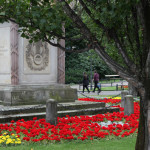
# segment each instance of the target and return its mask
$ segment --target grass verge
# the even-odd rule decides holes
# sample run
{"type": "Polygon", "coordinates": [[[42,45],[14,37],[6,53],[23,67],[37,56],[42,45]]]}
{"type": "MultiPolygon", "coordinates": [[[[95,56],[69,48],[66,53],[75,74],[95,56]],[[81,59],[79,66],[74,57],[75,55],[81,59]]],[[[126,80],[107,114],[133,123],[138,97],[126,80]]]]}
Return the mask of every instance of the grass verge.
{"type": "Polygon", "coordinates": [[[0,147],[0,150],[134,150],[136,140],[136,136],[134,135],[131,136],[122,138],[120,138],[106,139],[96,140],[90,141],[92,140],[80,141],[67,141],[59,143],[51,144],[29,143],[31,144],[27,143],[23,145],[14,146],[0,147]]]}

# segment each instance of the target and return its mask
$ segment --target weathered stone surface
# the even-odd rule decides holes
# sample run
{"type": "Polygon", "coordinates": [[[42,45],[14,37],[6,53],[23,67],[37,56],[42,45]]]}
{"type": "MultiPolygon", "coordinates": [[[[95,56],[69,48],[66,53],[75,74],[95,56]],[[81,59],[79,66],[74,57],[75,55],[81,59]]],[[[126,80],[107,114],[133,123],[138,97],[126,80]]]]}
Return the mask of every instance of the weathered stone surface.
{"type": "Polygon", "coordinates": [[[56,84],[54,85],[47,85],[49,86],[43,85],[44,86],[40,85],[21,85],[5,87],[4,86],[0,88],[0,97],[1,97],[3,101],[3,105],[28,105],[41,104],[45,104],[47,100],[51,98],[56,100],[58,102],[67,102],[76,101],[74,100],[78,99],[77,94],[77,90],[75,89],[73,89],[66,85],[56,84]]]}
{"type": "Polygon", "coordinates": [[[50,84],[57,83],[58,74],[57,73],[58,64],[57,63],[57,47],[54,47],[46,43],[40,44],[38,43],[42,43],[40,41],[36,43],[29,44],[29,41],[20,37],[19,38],[19,80],[19,84],[38,84],[38,85],[42,84],[46,85],[50,84]]]}
{"type": "MultiPolygon", "coordinates": [[[[44,118],[46,117],[46,105],[32,105],[6,106],[0,105],[0,122],[2,123],[11,122],[9,121],[14,120],[16,121],[20,119],[30,120],[34,118],[32,117],[37,117],[37,119],[44,118]]],[[[68,103],[57,103],[57,116],[60,117],[65,117],[66,115],[73,116],[78,115],[76,116],[85,115],[90,115],[101,114],[109,112],[114,112],[119,111],[119,108],[102,107],[104,106],[104,104],[98,105],[98,102],[79,102],[81,103],[75,102],[70,102],[68,103]]]]}
{"type": "Polygon", "coordinates": [[[10,52],[11,54],[10,47],[10,24],[6,23],[2,24],[0,24],[0,84],[11,84],[11,61],[10,52]]]}
{"type": "Polygon", "coordinates": [[[88,115],[90,115],[103,114],[108,112],[111,113],[115,112],[119,112],[119,108],[109,108],[111,107],[107,108],[106,107],[104,108],[92,108],[86,109],[74,110],[62,111],[58,111],[57,116],[59,117],[63,117],[67,115],[72,116],[88,115]]]}
{"type": "Polygon", "coordinates": [[[33,113],[37,112],[35,113],[45,112],[46,110],[46,105],[26,105],[12,106],[6,106],[0,105],[0,115],[4,116],[2,115],[6,116],[18,114],[24,114],[33,113]]]}
{"type": "MultiPolygon", "coordinates": [[[[23,114],[32,113],[45,112],[46,110],[46,105],[44,104],[39,104],[37,105],[26,105],[10,106],[6,106],[0,105],[0,115],[9,115],[18,114],[25,113],[23,114]]],[[[105,106],[105,103],[95,102],[84,102],[80,103],[76,102],[68,102],[66,103],[57,103],[57,111],[75,110],[80,109],[97,108],[101,107],[102,108],[106,107],[105,106]]]]}
{"type": "Polygon", "coordinates": [[[124,107],[125,103],[124,105],[125,101],[125,96],[128,95],[129,91],[128,91],[124,90],[126,91],[121,91],[121,107],[125,108],[124,107]]]}
{"type": "Polygon", "coordinates": [[[57,104],[55,100],[54,99],[50,99],[46,101],[46,122],[51,123],[49,124],[56,125],[57,123],[57,104]]]}
{"type": "Polygon", "coordinates": [[[105,107],[105,103],[101,102],[102,103],[98,102],[80,102],[82,103],[74,102],[70,103],[72,102],[68,103],[58,103],[57,105],[57,109],[58,111],[73,110],[81,109],[96,108],[100,108],[98,107],[104,108],[105,107]]]}
{"type": "Polygon", "coordinates": [[[124,114],[130,116],[128,115],[134,114],[134,109],[133,96],[131,95],[126,95],[125,97],[124,110],[124,114]]]}
{"type": "MultiPolygon", "coordinates": [[[[0,85],[18,85],[24,84],[29,85],[39,85],[41,84],[46,85],[58,83],[58,82],[59,78],[63,78],[62,80],[64,80],[65,75],[65,61],[60,61],[57,59],[65,59],[65,52],[63,52],[64,54],[60,56],[58,52],[59,48],[52,46],[48,43],[39,41],[35,43],[29,43],[29,40],[21,37],[21,33],[18,33],[18,25],[14,23],[10,22],[5,22],[0,24],[0,80],[0,85]],[[63,73],[63,77],[59,77],[61,76],[62,76],[59,72],[60,68],[63,73]]],[[[60,83],[64,83],[64,81],[63,82],[59,82],[60,83]]],[[[56,38],[54,41],[56,42],[56,38]]]]}

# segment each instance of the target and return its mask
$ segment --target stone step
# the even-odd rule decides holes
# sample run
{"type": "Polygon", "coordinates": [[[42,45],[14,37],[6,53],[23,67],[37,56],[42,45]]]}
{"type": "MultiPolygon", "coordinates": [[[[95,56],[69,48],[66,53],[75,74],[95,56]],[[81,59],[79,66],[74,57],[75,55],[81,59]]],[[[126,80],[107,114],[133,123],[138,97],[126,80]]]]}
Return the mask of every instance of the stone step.
{"type": "Polygon", "coordinates": [[[105,103],[95,102],[77,102],[77,101],[73,103],[58,103],[57,106],[58,106],[57,109],[59,111],[61,111],[66,110],[64,111],[69,110],[78,110],[83,109],[94,108],[105,107],[105,103]]]}
{"type": "Polygon", "coordinates": [[[45,118],[46,112],[41,112],[39,113],[34,113],[20,114],[5,115],[0,115],[0,123],[10,123],[12,120],[17,121],[23,119],[27,121],[27,120],[31,120],[34,118],[32,117],[37,117],[37,119],[45,118]]]}
{"type": "MultiPolygon", "coordinates": [[[[0,109],[0,115],[4,115],[17,114],[27,113],[31,113],[46,112],[46,105],[26,105],[22,106],[1,106],[0,109]]],[[[105,107],[105,103],[93,102],[73,102],[75,103],[71,102],[73,103],[58,103],[57,106],[58,106],[57,109],[58,111],[69,110],[75,110],[79,109],[94,108],[105,107]]]]}
{"type": "Polygon", "coordinates": [[[0,115],[11,115],[16,114],[31,113],[46,112],[46,105],[24,105],[22,106],[1,106],[0,109],[0,115]]]}
{"type": "MultiPolygon", "coordinates": [[[[109,113],[115,112],[119,112],[119,108],[110,107],[108,108],[98,108],[84,109],[78,110],[62,111],[58,111],[57,114],[58,117],[66,117],[66,115],[73,116],[88,115],[102,114],[104,113],[111,112],[109,113]]],[[[4,115],[0,115],[0,123],[7,123],[12,121],[10,120],[12,120],[16,121],[22,119],[27,120],[31,120],[34,118],[32,117],[37,117],[38,119],[42,118],[46,118],[46,112],[40,112],[38,113],[34,113],[18,114],[4,115]]]]}
{"type": "Polygon", "coordinates": [[[119,112],[119,108],[110,107],[106,107],[104,108],[92,108],[86,109],[76,110],[62,111],[58,111],[57,115],[60,117],[63,117],[67,115],[72,116],[88,115],[103,114],[109,112],[110,113],[115,112],[119,112]]]}

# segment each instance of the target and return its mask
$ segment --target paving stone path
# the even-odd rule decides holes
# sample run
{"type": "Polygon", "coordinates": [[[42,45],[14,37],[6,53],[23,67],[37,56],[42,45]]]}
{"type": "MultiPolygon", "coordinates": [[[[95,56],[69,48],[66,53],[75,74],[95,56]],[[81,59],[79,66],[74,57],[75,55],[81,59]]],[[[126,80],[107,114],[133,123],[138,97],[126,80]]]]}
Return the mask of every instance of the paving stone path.
{"type": "MultiPolygon", "coordinates": [[[[91,92],[90,93],[86,92],[82,93],[82,90],[80,90],[79,92],[79,85],[75,84],[77,85],[73,85],[70,87],[77,89],[78,93],[78,96],[81,97],[83,96],[83,94],[87,96],[96,96],[111,95],[117,95],[121,94],[121,91],[102,91],[98,94],[97,90],[95,93],[91,92]]],[[[122,84],[122,80],[121,82],[114,82],[112,85],[112,86],[116,86],[117,84],[120,85],[122,84]]],[[[102,84],[102,87],[106,87],[111,86],[111,84],[107,83],[108,84],[102,84]]],[[[128,82],[124,81],[123,80],[123,85],[128,85],[128,82]]],[[[82,89],[82,87],[80,88],[82,89]]]]}

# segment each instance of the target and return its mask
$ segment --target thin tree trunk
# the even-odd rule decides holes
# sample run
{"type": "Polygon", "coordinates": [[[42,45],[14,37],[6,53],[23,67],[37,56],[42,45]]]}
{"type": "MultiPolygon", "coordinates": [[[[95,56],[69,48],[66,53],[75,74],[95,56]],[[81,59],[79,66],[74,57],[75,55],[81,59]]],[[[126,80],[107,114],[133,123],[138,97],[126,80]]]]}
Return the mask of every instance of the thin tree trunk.
{"type": "Polygon", "coordinates": [[[148,116],[147,121],[148,131],[147,135],[148,133],[148,144],[147,142],[148,146],[148,150],[150,150],[150,98],[149,96],[148,103],[148,116]]]}
{"type": "MultiPolygon", "coordinates": [[[[146,83],[146,92],[147,90],[146,95],[146,99],[148,103],[147,117],[147,125],[146,123],[147,127],[147,132],[146,130],[147,134],[147,143],[148,141],[147,145],[147,149],[145,150],[150,150],[150,78],[149,78],[148,79],[146,83]]],[[[150,75],[150,71],[149,74],[150,75]]],[[[149,75],[148,78],[149,76],[150,77],[149,75]]]]}

